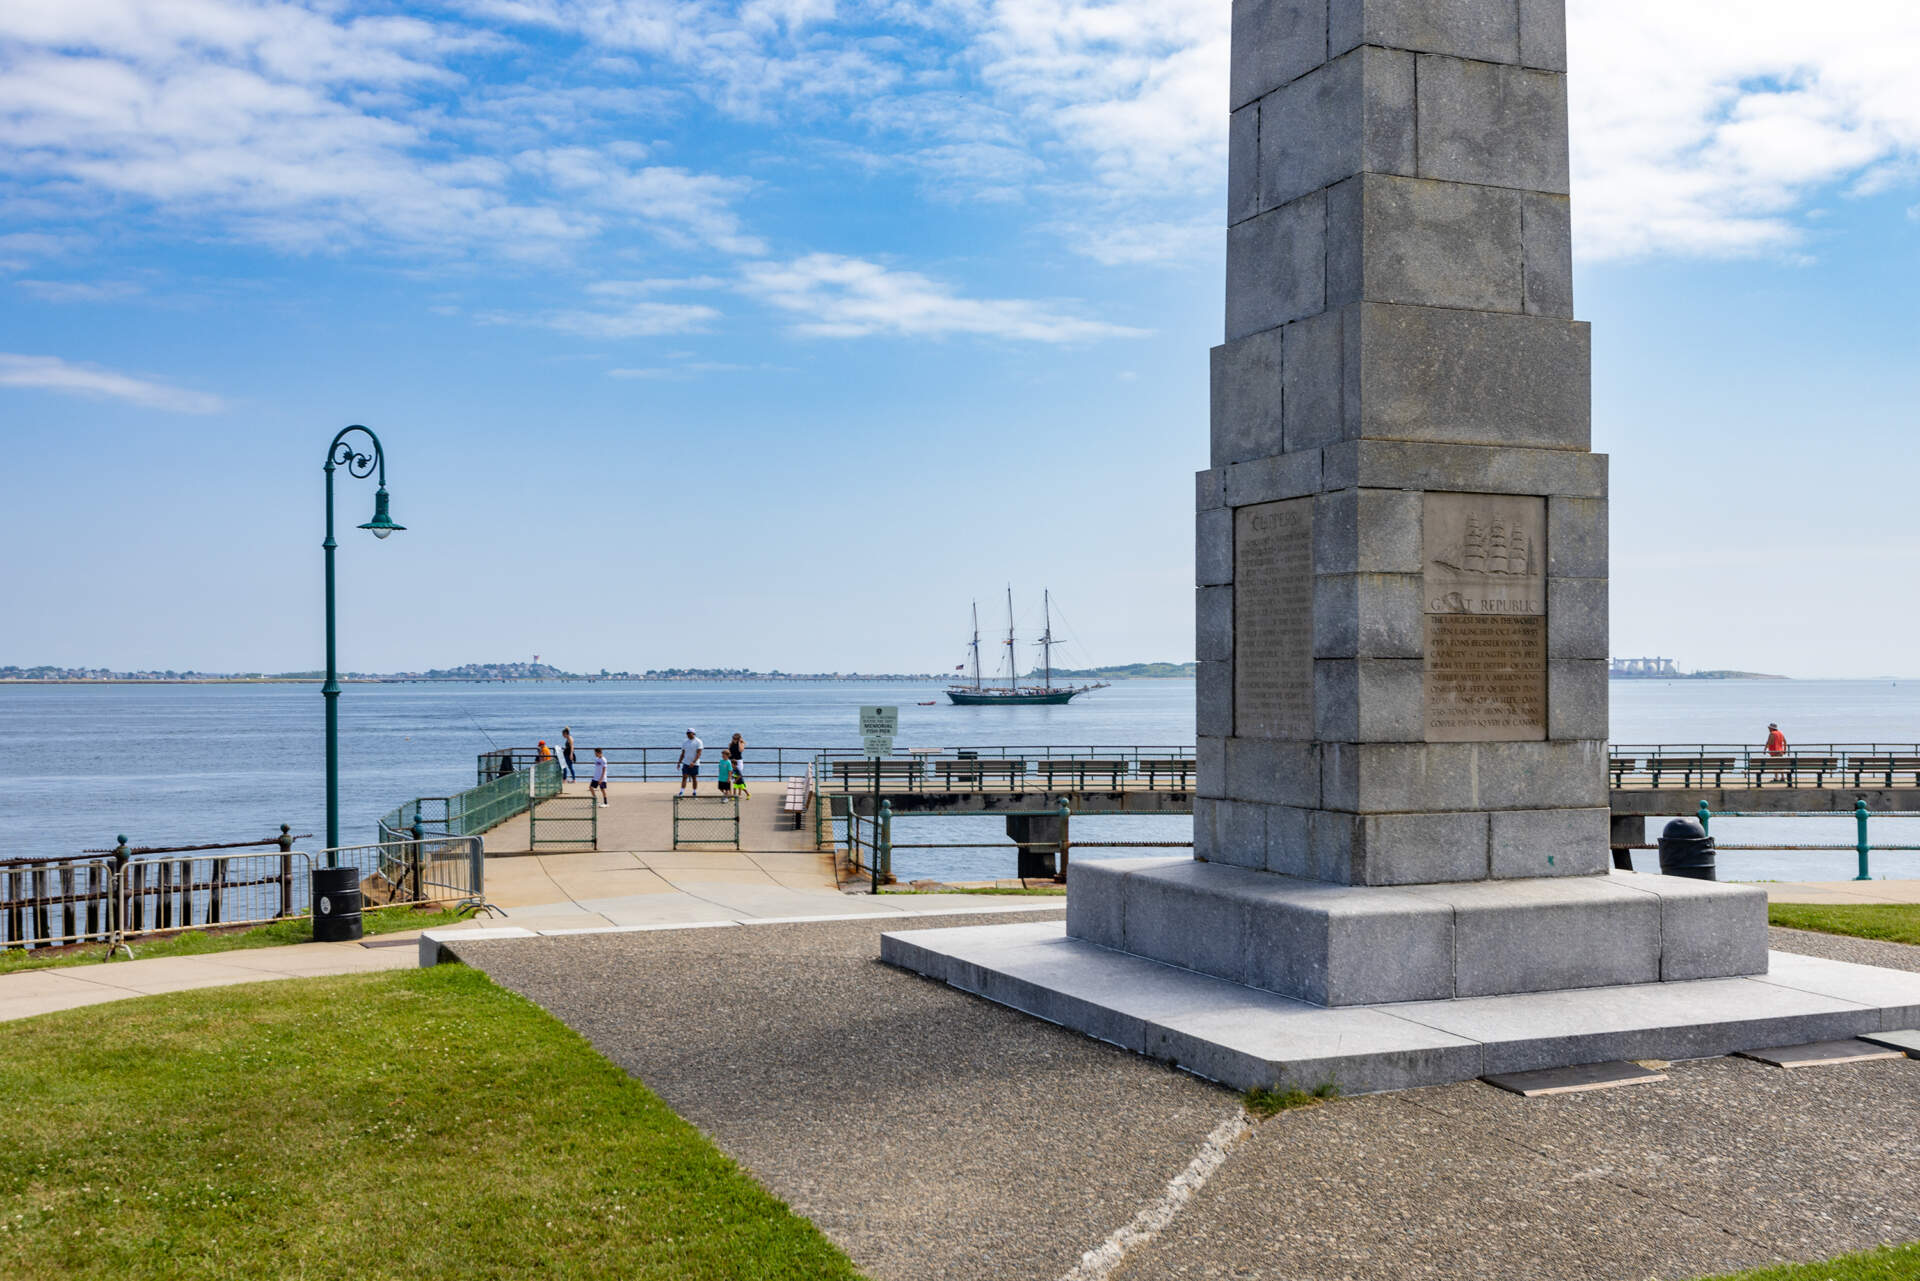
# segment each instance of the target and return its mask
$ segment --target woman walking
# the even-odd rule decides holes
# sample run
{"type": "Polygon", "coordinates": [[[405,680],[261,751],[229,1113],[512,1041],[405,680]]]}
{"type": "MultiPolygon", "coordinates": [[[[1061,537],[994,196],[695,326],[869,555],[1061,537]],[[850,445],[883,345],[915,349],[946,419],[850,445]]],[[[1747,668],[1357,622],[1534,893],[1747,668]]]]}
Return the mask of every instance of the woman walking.
{"type": "Polygon", "coordinates": [[[745,745],[743,736],[736,731],[723,753],[731,765],[732,787],[739,795],[751,799],[742,770],[745,745]]]}
{"type": "Polygon", "coordinates": [[[562,749],[561,754],[564,780],[577,782],[576,761],[576,750],[570,727],[562,727],[562,749]]]}

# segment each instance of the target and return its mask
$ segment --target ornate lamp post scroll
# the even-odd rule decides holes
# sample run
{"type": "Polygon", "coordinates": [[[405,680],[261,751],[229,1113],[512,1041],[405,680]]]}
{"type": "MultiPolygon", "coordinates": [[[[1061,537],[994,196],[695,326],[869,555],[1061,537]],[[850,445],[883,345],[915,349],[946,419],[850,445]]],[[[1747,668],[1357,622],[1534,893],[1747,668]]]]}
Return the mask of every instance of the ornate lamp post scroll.
{"type": "Polygon", "coordinates": [[[341,692],[336,669],[335,600],[334,472],[344,466],[350,476],[363,479],[378,473],[374,518],[359,526],[381,539],[404,527],[391,521],[384,471],[384,454],[378,437],[366,426],[351,425],[338,432],[329,446],[324,468],[326,492],[326,535],[323,544],[325,567],[325,611],[326,677],[322,692],[325,703],[326,743],[326,823],[327,867],[338,864],[334,850],[340,845],[338,779],[338,698],[341,692]],[[365,452],[349,438],[356,432],[364,436],[371,452],[365,452]]]}

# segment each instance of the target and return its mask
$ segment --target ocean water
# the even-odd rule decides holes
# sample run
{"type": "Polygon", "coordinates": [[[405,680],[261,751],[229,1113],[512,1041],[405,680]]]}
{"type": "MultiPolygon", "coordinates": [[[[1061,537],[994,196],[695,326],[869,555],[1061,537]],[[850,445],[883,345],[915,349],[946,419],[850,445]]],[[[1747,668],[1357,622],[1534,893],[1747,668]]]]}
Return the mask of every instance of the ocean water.
{"type": "MultiPolygon", "coordinates": [[[[367,841],[380,814],[412,796],[446,794],[472,784],[475,756],[495,745],[527,745],[570,724],[581,745],[670,746],[692,725],[712,748],[739,730],[753,746],[853,747],[859,744],[855,709],[866,702],[901,706],[898,747],[1136,745],[1178,747],[1194,741],[1192,681],[1124,681],[1063,707],[955,708],[933,686],[891,682],[740,682],[352,685],[340,699],[343,839],[367,841]]],[[[121,832],[137,845],[267,838],[284,822],[318,839],[324,827],[322,699],[313,685],[2,685],[0,689],[0,857],[60,854],[113,845],[121,832]]],[[[1791,741],[1920,742],[1920,681],[1617,681],[1612,684],[1613,739],[1625,743],[1759,743],[1769,721],[1779,721],[1791,741]]],[[[1009,875],[1013,856],[998,818],[933,818],[898,822],[899,843],[981,841],[979,849],[899,852],[896,874],[939,879],[1009,875]]],[[[1825,880],[1854,874],[1851,854],[1727,854],[1721,856],[1723,877],[1825,880]]],[[[1853,823],[1845,819],[1724,820],[1713,830],[1725,843],[1851,843],[1853,823]]],[[[1075,840],[1190,840],[1191,824],[1185,817],[1079,819],[1075,840]]],[[[1920,855],[1887,853],[1874,856],[1875,875],[1920,876],[1920,855]]],[[[1920,820],[1876,820],[1876,839],[1920,845],[1920,820]]],[[[1077,857],[1124,856],[1137,851],[1084,849],[1077,857]]]]}

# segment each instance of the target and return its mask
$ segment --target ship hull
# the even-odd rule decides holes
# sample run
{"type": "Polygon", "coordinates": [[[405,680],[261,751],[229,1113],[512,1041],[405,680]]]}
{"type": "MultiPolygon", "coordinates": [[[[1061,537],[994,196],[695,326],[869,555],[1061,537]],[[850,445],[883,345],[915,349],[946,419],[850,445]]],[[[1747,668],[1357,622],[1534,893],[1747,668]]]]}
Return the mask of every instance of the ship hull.
{"type": "Polygon", "coordinates": [[[1061,690],[999,692],[947,690],[947,696],[955,706],[1051,705],[1067,704],[1073,697],[1088,691],[1083,689],[1061,690]]]}

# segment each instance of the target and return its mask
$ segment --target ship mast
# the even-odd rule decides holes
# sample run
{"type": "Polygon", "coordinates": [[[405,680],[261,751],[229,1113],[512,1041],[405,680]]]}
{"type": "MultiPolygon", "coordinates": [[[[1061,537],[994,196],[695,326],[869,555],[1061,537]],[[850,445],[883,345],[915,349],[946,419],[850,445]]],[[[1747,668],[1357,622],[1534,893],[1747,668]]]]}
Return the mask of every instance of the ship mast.
{"type": "Polygon", "coordinates": [[[1043,610],[1044,630],[1039,642],[1043,655],[1044,683],[1043,688],[1052,690],[1050,652],[1054,641],[1051,635],[1050,612],[1050,589],[1043,590],[1043,610]]]}
{"type": "Polygon", "coordinates": [[[1009,692],[1017,691],[1017,652],[1015,648],[1015,638],[1014,619],[1010,585],[1007,589],[1008,621],[1008,632],[1006,641],[1009,670],[1009,692]]]}
{"type": "Polygon", "coordinates": [[[973,627],[971,647],[973,670],[973,685],[975,690],[980,690],[982,683],[980,652],[980,634],[979,630],[977,600],[972,605],[973,619],[973,627]]]}

